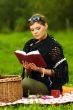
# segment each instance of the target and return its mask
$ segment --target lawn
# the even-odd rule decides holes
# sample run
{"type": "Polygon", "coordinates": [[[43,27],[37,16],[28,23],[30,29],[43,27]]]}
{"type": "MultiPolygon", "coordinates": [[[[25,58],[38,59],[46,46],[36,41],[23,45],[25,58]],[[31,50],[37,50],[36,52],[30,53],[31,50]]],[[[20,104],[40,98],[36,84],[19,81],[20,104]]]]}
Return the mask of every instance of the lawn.
{"type": "MultiPolygon", "coordinates": [[[[22,71],[22,66],[19,62],[14,54],[14,52],[17,48],[18,49],[22,50],[25,43],[27,41],[32,38],[32,36],[30,32],[19,33],[13,32],[15,33],[1,34],[0,35],[0,75],[7,75],[7,74],[11,75],[9,74],[13,75],[11,74],[21,75],[22,71]]],[[[72,63],[73,59],[73,50],[72,52],[73,48],[73,33],[72,31],[68,32],[62,31],[64,32],[58,32],[54,33],[50,32],[51,35],[55,37],[54,38],[58,41],[59,41],[62,46],[63,47],[65,56],[67,59],[69,67],[69,83],[66,85],[70,86],[73,86],[73,79],[72,81],[73,73],[72,75],[73,71],[73,67],[72,69],[73,65],[72,63]]],[[[60,110],[73,110],[73,104],[62,105],[58,106],[52,106],[54,105],[50,106],[46,105],[45,106],[37,105],[33,104],[35,105],[27,105],[29,106],[20,105],[5,107],[0,107],[0,110],[15,110],[13,109],[18,110],[57,110],[55,109],[60,110]]]]}

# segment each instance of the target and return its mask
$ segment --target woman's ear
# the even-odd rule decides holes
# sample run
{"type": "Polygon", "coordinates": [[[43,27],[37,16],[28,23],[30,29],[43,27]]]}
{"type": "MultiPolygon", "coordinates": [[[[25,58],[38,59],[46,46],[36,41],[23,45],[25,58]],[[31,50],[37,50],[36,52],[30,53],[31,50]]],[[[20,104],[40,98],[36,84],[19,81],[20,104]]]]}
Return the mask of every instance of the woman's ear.
{"type": "Polygon", "coordinates": [[[46,22],[45,24],[45,28],[47,31],[48,27],[48,24],[46,22]]]}

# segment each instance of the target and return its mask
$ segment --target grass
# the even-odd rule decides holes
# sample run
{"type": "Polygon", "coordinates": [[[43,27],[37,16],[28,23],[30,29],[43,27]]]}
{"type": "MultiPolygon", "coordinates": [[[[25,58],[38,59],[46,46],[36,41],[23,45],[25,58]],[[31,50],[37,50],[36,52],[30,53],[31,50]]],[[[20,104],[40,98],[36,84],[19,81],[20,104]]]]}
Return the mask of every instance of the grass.
{"type": "MultiPolygon", "coordinates": [[[[4,75],[5,73],[5,75],[10,74],[8,75],[13,74],[17,74],[21,75],[22,71],[22,66],[17,59],[13,52],[17,49],[18,49],[22,50],[25,43],[27,41],[32,38],[32,36],[29,32],[25,32],[23,33],[14,33],[4,34],[0,34],[0,75],[4,75]]],[[[69,83],[66,85],[73,86],[73,79],[72,81],[73,73],[72,75],[73,71],[73,63],[72,65],[73,57],[73,32],[71,31],[69,32],[59,32],[53,33],[54,38],[58,41],[59,41],[62,46],[63,47],[65,56],[67,59],[69,67],[69,83]]],[[[4,107],[0,107],[0,110],[15,110],[13,109],[18,110],[38,110],[36,109],[41,110],[66,110],[64,109],[69,110],[73,110],[73,104],[69,103],[71,104],[63,105],[56,106],[52,105],[52,106],[47,105],[41,106],[43,105],[29,105],[27,106],[25,105],[26,106],[22,105],[10,106],[4,107]]]]}
{"type": "Polygon", "coordinates": [[[56,106],[57,105],[41,105],[37,104],[36,106],[36,104],[30,105],[18,105],[12,106],[0,107],[0,110],[66,110],[64,109],[69,110],[73,110],[73,104],[72,103],[70,104],[66,104],[62,105],[64,104],[60,105],[56,106]]]}
{"type": "Polygon", "coordinates": [[[17,49],[21,49],[22,51],[23,46],[28,39],[30,39],[31,36],[28,35],[28,32],[24,33],[13,33],[5,35],[6,34],[0,34],[0,60],[1,58],[0,63],[0,74],[16,74],[17,72],[17,74],[21,72],[21,68],[22,64],[21,66],[18,61],[13,52],[17,49]]]}

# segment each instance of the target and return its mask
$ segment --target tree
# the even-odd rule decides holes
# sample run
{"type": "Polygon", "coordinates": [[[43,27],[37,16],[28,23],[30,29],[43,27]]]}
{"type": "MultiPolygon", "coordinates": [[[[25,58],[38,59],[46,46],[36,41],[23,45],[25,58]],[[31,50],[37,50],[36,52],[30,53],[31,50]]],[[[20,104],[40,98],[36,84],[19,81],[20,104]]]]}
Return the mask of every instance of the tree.
{"type": "Polygon", "coordinates": [[[26,29],[27,25],[27,21],[30,16],[35,13],[37,13],[44,14],[47,18],[50,30],[51,29],[65,29],[66,27],[66,22],[69,22],[71,27],[73,27],[73,11],[72,13],[73,7],[73,1],[71,0],[51,0],[53,1],[47,0],[36,0],[38,1],[30,0],[0,0],[0,29],[4,27],[6,27],[12,31],[13,30],[15,30],[17,21],[21,26],[21,24],[19,23],[23,23],[19,21],[23,20],[22,21],[26,22],[24,26],[25,26],[26,29]]]}

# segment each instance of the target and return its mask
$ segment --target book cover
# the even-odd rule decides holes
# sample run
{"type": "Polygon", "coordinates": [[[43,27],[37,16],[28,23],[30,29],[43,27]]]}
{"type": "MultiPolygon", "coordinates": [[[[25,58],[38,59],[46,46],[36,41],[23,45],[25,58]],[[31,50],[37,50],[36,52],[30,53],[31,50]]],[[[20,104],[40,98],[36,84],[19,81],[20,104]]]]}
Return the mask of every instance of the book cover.
{"type": "Polygon", "coordinates": [[[24,61],[26,61],[30,63],[34,63],[36,66],[41,67],[47,67],[47,65],[44,60],[42,56],[39,52],[38,50],[34,51],[32,51],[28,53],[25,52],[20,50],[18,50],[14,51],[15,54],[21,64],[22,64],[22,61],[26,62],[24,61]]]}

